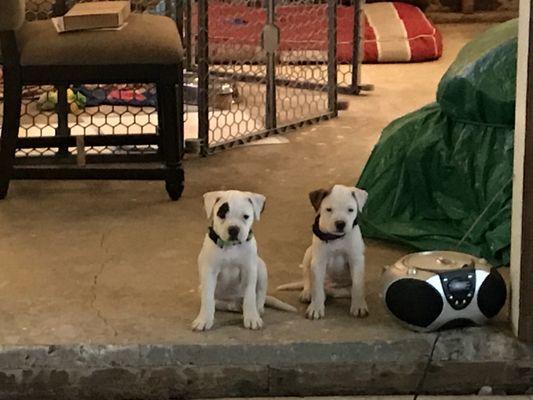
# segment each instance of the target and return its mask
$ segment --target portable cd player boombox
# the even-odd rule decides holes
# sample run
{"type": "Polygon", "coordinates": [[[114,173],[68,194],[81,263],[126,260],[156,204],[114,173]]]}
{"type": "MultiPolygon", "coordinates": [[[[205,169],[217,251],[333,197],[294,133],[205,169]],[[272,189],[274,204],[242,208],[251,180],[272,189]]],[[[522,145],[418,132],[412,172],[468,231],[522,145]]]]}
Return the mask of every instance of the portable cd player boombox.
{"type": "Polygon", "coordinates": [[[484,323],[498,313],[505,304],[507,291],[505,282],[499,272],[484,260],[467,254],[449,251],[435,251],[410,254],[402,258],[393,265],[385,268],[383,274],[383,297],[387,308],[394,316],[413,330],[426,332],[438,329],[484,323]]]}

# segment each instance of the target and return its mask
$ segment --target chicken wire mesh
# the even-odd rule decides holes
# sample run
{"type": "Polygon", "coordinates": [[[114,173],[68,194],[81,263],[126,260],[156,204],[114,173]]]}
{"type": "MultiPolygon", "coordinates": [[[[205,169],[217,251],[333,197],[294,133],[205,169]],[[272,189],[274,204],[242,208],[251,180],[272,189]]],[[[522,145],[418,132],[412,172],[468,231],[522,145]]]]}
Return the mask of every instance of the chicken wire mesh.
{"type": "MultiPolygon", "coordinates": [[[[248,7],[245,1],[217,2],[201,0],[189,2],[190,15],[185,18],[190,20],[191,70],[196,79],[197,86],[191,89],[197,93],[197,113],[191,112],[188,119],[197,121],[198,136],[203,154],[222,146],[226,146],[265,130],[266,106],[266,91],[267,75],[264,51],[259,47],[262,28],[265,23],[264,9],[248,7]],[[238,31],[242,40],[227,42],[227,25],[238,31]],[[246,21],[242,12],[247,10],[246,21]]],[[[189,90],[186,78],[185,89],[185,99],[189,90]]],[[[186,133],[189,125],[186,122],[186,133]]]]}
{"type": "Polygon", "coordinates": [[[185,84],[185,98],[189,90],[196,96],[198,111],[193,117],[197,121],[200,144],[204,153],[238,144],[311,121],[336,115],[336,66],[335,51],[336,1],[317,2],[308,0],[288,1],[272,1],[227,0],[223,1],[191,0],[184,7],[184,41],[188,55],[186,64],[195,77],[197,84],[197,91],[185,84]]]}
{"type": "Polygon", "coordinates": [[[279,58],[276,69],[276,77],[279,83],[277,87],[277,120],[282,126],[301,121],[311,117],[316,117],[329,111],[328,98],[328,86],[329,82],[328,69],[328,4],[315,4],[303,1],[281,1],[276,9],[276,19],[281,31],[280,39],[279,58]]]}
{"type": "MultiPolygon", "coordinates": [[[[182,34],[185,49],[184,116],[186,140],[199,143],[203,154],[242,143],[309,122],[336,115],[336,84],[350,81],[349,72],[336,74],[336,18],[337,0],[274,0],[260,2],[247,0],[132,0],[132,11],[163,14],[174,18],[182,34]],[[271,51],[267,51],[262,39],[265,27],[275,25],[279,28],[279,38],[271,51]]],[[[152,134],[157,132],[157,97],[153,85],[85,85],[59,89],[48,86],[24,87],[20,137],[47,137],[59,134],[82,135],[152,134]],[[62,97],[69,99],[64,113],[57,112],[62,97]]],[[[93,0],[27,0],[27,20],[47,19],[63,13],[75,3],[93,0]]],[[[108,146],[86,148],[87,154],[151,154],[157,152],[154,145],[108,146]]],[[[73,153],[76,148],[29,148],[18,150],[17,156],[50,156],[73,153]]]]}
{"type": "Polygon", "coordinates": [[[362,89],[360,80],[361,76],[361,65],[363,57],[364,25],[364,21],[363,10],[364,0],[341,0],[339,4],[339,9],[337,15],[337,27],[338,31],[337,42],[338,82],[339,92],[347,94],[359,94],[362,89]]]}
{"type": "MultiPolygon", "coordinates": [[[[52,86],[24,86],[23,93],[19,137],[30,138],[52,137],[58,135],[88,136],[93,135],[137,134],[156,134],[158,121],[156,108],[157,104],[155,86],[147,84],[95,85],[72,86],[65,88],[56,88],[52,86]],[[67,103],[64,112],[59,112],[61,99],[66,97],[67,103]]],[[[26,19],[30,21],[48,19],[55,15],[61,15],[77,2],[88,2],[93,0],[26,0],[26,19]]],[[[85,151],[89,157],[108,154],[122,155],[155,154],[157,149],[155,145],[133,145],[131,146],[108,146],[86,147],[85,151]]],[[[175,5],[169,0],[131,0],[132,11],[164,14],[175,17],[175,5]]],[[[17,156],[45,156],[68,155],[75,151],[76,147],[60,148],[23,148],[17,150],[17,156]]],[[[0,123],[3,117],[3,101],[0,102],[0,123]]],[[[0,81],[0,99],[3,100],[3,85],[0,81]]]]}

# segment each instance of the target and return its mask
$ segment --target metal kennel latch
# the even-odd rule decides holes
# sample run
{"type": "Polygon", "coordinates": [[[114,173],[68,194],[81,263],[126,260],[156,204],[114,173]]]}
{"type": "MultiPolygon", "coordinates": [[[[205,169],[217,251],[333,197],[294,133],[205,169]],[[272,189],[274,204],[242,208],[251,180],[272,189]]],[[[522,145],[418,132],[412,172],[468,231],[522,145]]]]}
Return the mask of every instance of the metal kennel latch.
{"type": "Polygon", "coordinates": [[[262,31],[261,40],[261,44],[263,49],[268,53],[274,53],[278,50],[280,39],[280,30],[274,23],[265,25],[262,31]]]}

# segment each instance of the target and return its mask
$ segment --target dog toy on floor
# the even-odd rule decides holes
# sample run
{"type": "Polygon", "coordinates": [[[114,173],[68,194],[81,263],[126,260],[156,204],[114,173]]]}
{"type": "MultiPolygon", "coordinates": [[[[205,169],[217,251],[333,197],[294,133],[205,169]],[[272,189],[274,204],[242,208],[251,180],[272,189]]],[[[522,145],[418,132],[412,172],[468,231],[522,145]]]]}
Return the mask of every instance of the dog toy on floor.
{"type": "MultiPolygon", "coordinates": [[[[58,91],[49,91],[42,94],[39,98],[37,102],[39,110],[44,111],[54,111],[58,102],[58,91]]],[[[86,98],[83,94],[79,92],[75,92],[71,89],[67,89],[67,99],[71,113],[77,113],[85,108],[86,98]]]]}

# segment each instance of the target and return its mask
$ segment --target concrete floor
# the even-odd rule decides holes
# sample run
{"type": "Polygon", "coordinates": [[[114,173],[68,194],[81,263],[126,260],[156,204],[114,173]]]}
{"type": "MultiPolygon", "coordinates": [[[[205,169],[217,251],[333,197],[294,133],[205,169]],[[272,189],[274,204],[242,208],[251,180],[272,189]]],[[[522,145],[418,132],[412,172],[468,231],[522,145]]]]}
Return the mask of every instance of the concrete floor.
{"type": "MultiPolygon", "coordinates": [[[[330,396],[326,397],[272,397],[250,398],[233,398],[233,400],[412,400],[414,396],[338,396],[330,396]]],[[[532,396],[525,395],[521,396],[499,396],[495,395],[479,396],[419,396],[418,400],[495,400],[532,400],[532,396]]],[[[219,399],[222,400],[230,400],[228,399],[219,399]]]]}
{"type": "MultiPolygon", "coordinates": [[[[361,97],[346,97],[350,107],[338,119],[301,129],[288,135],[289,143],[241,148],[220,153],[205,159],[189,157],[185,164],[187,182],[183,198],[177,203],[168,202],[162,184],[154,182],[13,182],[9,198],[0,205],[0,345],[18,345],[90,343],[120,344],[257,343],[384,341],[418,336],[398,326],[387,314],[379,298],[378,277],[383,266],[391,263],[410,250],[384,243],[367,240],[367,281],[370,318],[356,321],[349,316],[347,301],[333,301],[326,307],[326,319],[316,322],[306,321],[296,293],[280,293],[279,297],[299,307],[299,315],[267,310],[264,331],[252,332],[242,329],[240,315],[217,313],[215,329],[208,333],[192,333],[189,327],[199,308],[196,258],[207,226],[202,205],[202,194],[207,191],[233,188],[260,192],[267,196],[267,205],[262,220],[254,227],[261,254],[269,266],[271,288],[300,278],[298,265],[311,238],[310,227],[314,213],[306,198],[309,191],[335,183],[354,184],[383,128],[392,120],[433,100],[438,81],[463,44],[488,27],[487,25],[443,25],[444,57],[436,62],[417,64],[364,65],[363,81],[375,85],[375,91],[361,97]]],[[[500,317],[487,331],[506,329],[505,315],[500,317]]]]}

